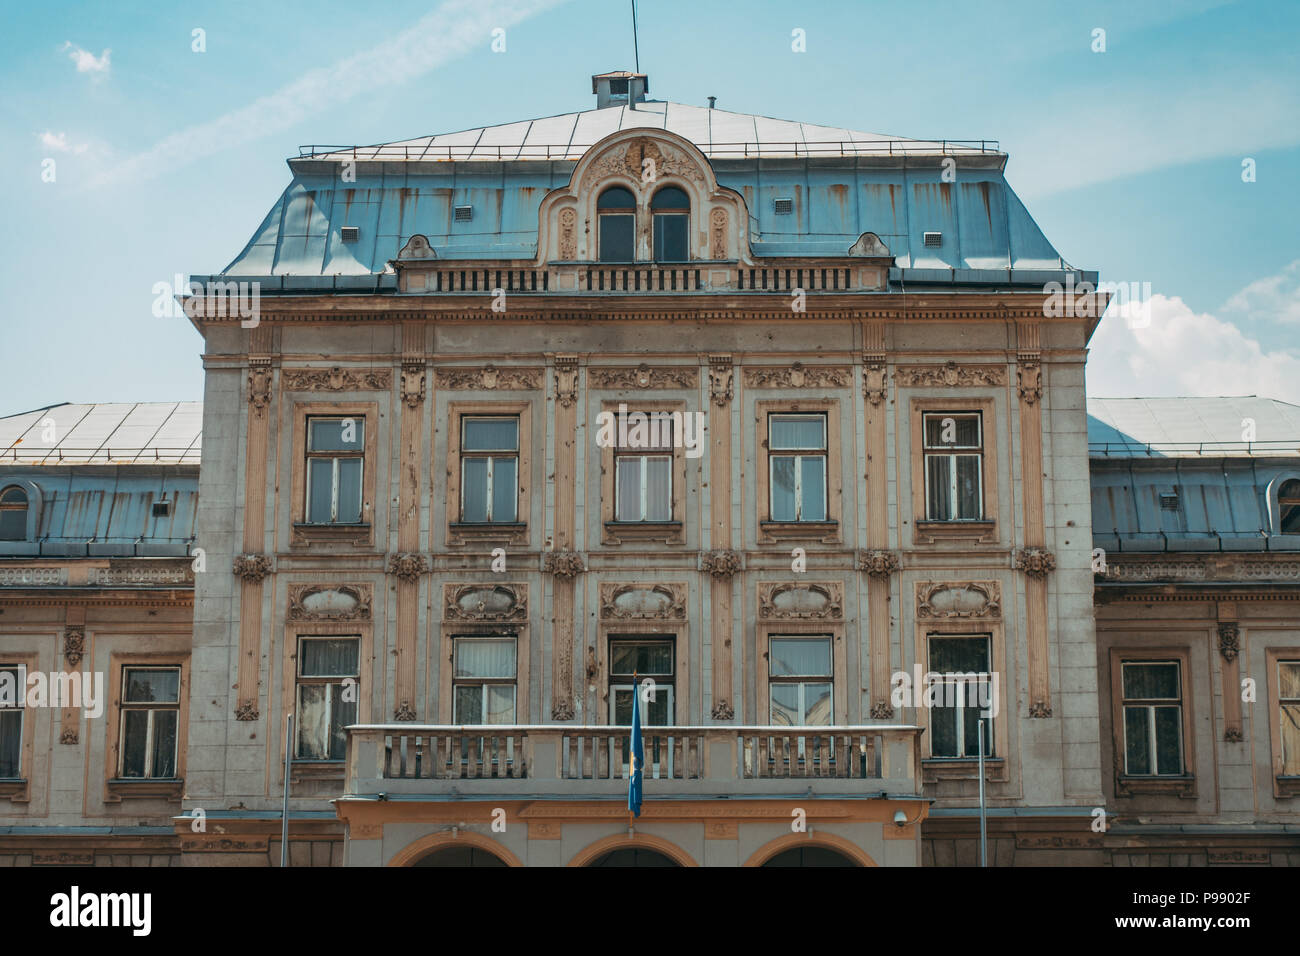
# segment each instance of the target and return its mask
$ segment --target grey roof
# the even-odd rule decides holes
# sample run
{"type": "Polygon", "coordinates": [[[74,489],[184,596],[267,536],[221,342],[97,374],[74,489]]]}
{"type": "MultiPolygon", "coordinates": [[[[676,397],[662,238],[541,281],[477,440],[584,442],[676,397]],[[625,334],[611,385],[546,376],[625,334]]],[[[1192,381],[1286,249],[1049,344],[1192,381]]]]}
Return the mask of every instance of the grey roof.
{"type": "Polygon", "coordinates": [[[20,463],[32,465],[55,465],[79,463],[112,464],[140,464],[199,463],[201,444],[202,402],[148,403],[60,404],[0,418],[0,463],[20,463]]]}
{"type": "Polygon", "coordinates": [[[1300,406],[1254,396],[1233,397],[1113,398],[1089,398],[1087,404],[1089,416],[1088,431],[1091,455],[1104,457],[1149,456],[1171,457],[1190,456],[1300,456],[1300,406]],[[1245,432],[1252,421],[1254,425],[1254,441],[1247,441],[1245,432]]]}

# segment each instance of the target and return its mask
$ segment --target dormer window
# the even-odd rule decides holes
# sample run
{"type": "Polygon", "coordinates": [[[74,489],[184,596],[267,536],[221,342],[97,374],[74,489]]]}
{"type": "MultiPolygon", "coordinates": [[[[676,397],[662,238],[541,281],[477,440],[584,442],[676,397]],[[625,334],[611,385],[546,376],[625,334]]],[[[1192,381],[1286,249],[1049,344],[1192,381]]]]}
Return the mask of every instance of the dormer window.
{"type": "Polygon", "coordinates": [[[667,186],[657,191],[652,198],[651,206],[653,217],[653,259],[660,262],[681,262],[689,260],[688,241],[690,201],[686,193],[678,187],[667,186]]]}
{"type": "Polygon", "coordinates": [[[1300,534],[1300,479],[1289,479],[1281,485],[1278,492],[1279,516],[1279,529],[1282,534],[1300,534]]]}
{"type": "Polygon", "coordinates": [[[0,540],[9,541],[25,541],[27,536],[28,495],[20,486],[10,486],[0,492],[0,540]]]}
{"type": "Polygon", "coordinates": [[[622,187],[611,187],[602,193],[597,202],[599,226],[599,262],[629,262],[634,261],[636,200],[631,191],[622,187]]]}

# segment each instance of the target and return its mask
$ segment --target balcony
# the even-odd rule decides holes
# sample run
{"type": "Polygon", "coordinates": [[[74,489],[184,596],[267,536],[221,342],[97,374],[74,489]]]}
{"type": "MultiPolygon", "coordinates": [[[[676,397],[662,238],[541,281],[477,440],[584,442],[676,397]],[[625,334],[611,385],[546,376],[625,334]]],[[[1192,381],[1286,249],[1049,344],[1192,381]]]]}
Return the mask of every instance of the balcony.
{"type": "MultiPolygon", "coordinates": [[[[406,798],[527,798],[541,796],[580,799],[616,798],[627,794],[627,729],[554,725],[464,727],[404,724],[354,725],[348,728],[347,796],[385,795],[406,798]]],[[[920,791],[920,728],[912,725],[804,727],[654,727],[644,729],[644,774],[646,795],[688,798],[733,797],[850,796],[881,794],[893,797],[916,797],[920,791]]]]}

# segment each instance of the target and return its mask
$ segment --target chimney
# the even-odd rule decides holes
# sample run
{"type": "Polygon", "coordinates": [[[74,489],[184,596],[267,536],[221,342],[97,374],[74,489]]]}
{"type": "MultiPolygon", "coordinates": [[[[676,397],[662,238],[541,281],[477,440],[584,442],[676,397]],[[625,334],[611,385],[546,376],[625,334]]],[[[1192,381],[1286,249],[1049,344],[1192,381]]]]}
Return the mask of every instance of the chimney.
{"type": "Polygon", "coordinates": [[[716,96],[708,96],[708,109],[714,109],[716,101],[716,96]]]}
{"type": "Polygon", "coordinates": [[[649,91],[647,75],[642,73],[632,73],[625,71],[615,71],[592,76],[592,91],[597,97],[597,109],[611,107],[626,106],[631,109],[635,109],[637,103],[645,101],[646,95],[649,91]]]}

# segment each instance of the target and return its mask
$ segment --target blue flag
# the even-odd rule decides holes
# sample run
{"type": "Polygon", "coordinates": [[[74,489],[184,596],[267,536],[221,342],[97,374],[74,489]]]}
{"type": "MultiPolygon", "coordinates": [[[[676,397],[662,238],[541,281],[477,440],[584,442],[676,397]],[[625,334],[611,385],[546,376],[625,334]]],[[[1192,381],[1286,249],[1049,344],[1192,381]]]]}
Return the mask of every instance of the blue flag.
{"type": "Polygon", "coordinates": [[[644,755],[640,716],[640,695],[639,688],[634,682],[633,689],[633,703],[632,730],[630,748],[628,809],[634,816],[639,817],[642,800],[642,792],[644,755]]]}

